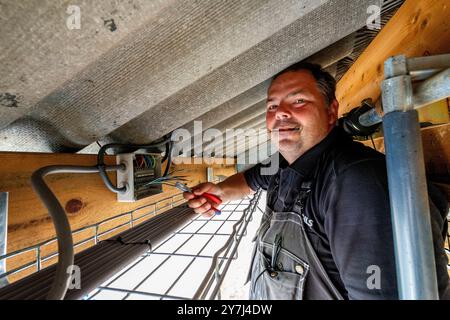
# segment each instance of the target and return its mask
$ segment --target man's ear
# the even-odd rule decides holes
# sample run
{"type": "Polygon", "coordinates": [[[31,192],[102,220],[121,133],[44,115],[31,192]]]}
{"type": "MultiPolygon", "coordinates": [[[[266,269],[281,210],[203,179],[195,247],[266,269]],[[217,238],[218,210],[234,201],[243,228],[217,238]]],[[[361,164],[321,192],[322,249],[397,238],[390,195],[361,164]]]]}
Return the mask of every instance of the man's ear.
{"type": "Polygon", "coordinates": [[[338,102],[335,98],[330,104],[328,108],[329,122],[329,124],[333,126],[336,124],[338,116],[339,103],[338,102]]]}

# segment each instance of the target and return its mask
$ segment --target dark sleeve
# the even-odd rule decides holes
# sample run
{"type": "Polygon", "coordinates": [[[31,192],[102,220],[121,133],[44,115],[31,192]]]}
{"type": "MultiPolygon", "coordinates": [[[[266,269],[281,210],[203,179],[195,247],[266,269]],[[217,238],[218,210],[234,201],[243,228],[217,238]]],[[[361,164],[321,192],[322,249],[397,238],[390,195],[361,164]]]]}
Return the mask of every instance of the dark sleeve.
{"type": "Polygon", "coordinates": [[[450,283],[447,265],[448,265],[448,258],[444,248],[446,239],[448,232],[448,228],[447,215],[449,211],[449,204],[444,194],[432,183],[428,182],[427,187],[429,196],[430,212],[434,249],[436,264],[436,271],[438,283],[439,295],[441,300],[450,300],[450,283]]]}
{"type": "Polygon", "coordinates": [[[330,184],[323,203],[325,215],[325,231],[329,240],[332,254],[342,280],[348,293],[349,299],[398,299],[394,250],[385,164],[383,160],[367,160],[353,164],[337,175],[330,184]]]}
{"type": "Polygon", "coordinates": [[[261,169],[263,165],[259,163],[247,170],[243,173],[248,185],[253,191],[257,191],[260,188],[267,190],[267,189],[271,175],[265,175],[261,174],[261,169]]]}

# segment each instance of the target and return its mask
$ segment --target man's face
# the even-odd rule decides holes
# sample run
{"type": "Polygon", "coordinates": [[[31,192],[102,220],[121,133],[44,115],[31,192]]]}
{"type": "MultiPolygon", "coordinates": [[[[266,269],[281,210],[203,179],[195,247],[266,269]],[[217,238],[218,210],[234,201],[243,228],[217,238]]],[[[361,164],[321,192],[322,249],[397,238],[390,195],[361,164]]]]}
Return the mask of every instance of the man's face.
{"type": "Polygon", "coordinates": [[[273,81],[268,91],[266,119],[266,124],[268,129],[271,133],[272,141],[276,143],[280,152],[286,159],[290,163],[319,142],[329,133],[335,124],[337,118],[338,104],[336,99],[327,107],[324,95],[320,92],[315,79],[309,71],[304,70],[283,73],[273,81]]]}

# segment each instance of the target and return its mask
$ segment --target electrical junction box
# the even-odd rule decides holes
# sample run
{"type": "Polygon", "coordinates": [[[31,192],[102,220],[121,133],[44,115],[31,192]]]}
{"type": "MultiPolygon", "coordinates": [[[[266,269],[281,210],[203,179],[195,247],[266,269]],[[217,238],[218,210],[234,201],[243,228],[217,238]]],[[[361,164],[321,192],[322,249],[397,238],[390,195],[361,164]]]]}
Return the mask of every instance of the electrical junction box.
{"type": "Polygon", "coordinates": [[[154,180],[161,177],[161,154],[145,154],[125,153],[116,155],[116,164],[125,164],[126,170],[117,170],[117,187],[127,186],[127,191],[124,193],[118,193],[117,198],[119,202],[133,202],[157,194],[162,193],[162,184],[154,180]]]}

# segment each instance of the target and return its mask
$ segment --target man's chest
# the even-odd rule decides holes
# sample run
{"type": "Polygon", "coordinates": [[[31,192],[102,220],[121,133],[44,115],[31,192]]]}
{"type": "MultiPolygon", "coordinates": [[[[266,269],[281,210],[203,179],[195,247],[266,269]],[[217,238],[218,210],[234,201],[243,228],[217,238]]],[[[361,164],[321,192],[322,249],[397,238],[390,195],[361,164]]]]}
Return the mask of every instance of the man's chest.
{"type": "Polygon", "coordinates": [[[323,229],[323,224],[317,206],[314,201],[313,181],[308,179],[303,179],[294,175],[289,177],[277,176],[268,187],[267,194],[267,203],[271,209],[277,212],[293,212],[299,215],[305,227],[306,232],[320,235],[323,229]]]}

